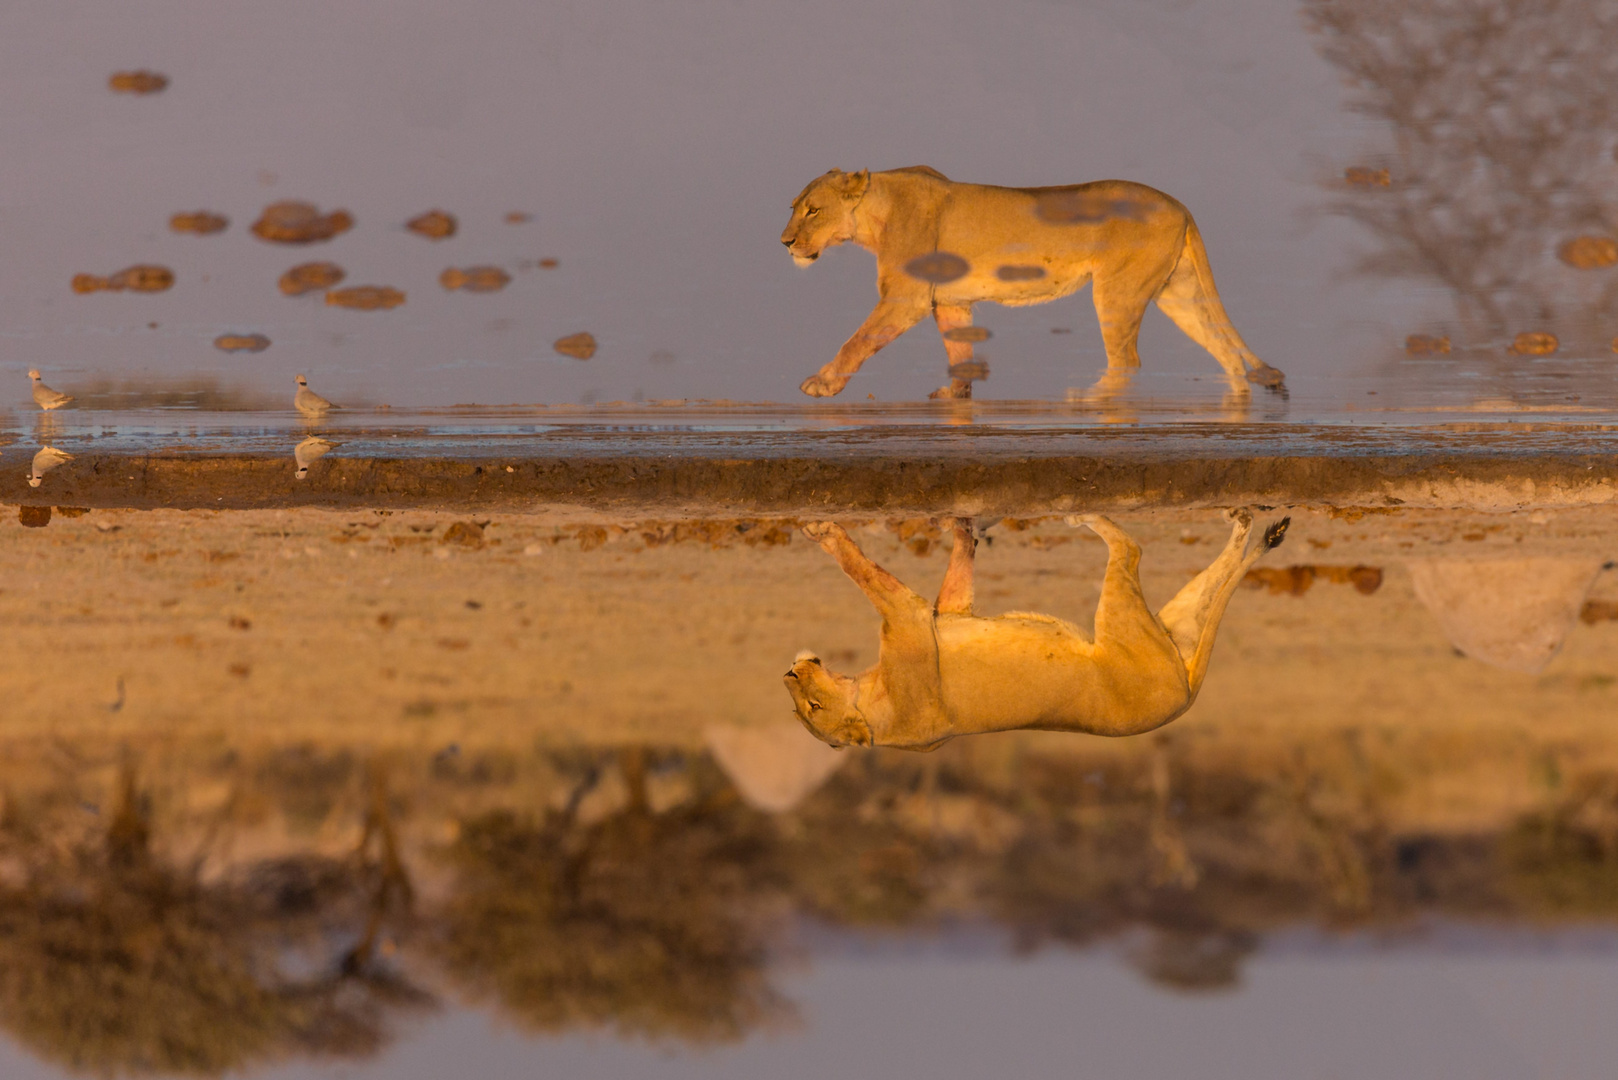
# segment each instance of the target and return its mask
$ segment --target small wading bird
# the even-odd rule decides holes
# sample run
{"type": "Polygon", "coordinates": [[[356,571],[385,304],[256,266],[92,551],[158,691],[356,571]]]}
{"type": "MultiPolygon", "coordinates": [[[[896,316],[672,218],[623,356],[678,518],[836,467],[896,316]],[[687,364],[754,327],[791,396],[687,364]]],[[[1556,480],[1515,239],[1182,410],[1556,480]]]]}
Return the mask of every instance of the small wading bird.
{"type": "Polygon", "coordinates": [[[297,390],[295,394],[294,403],[297,410],[306,417],[318,417],[335,407],[331,402],[309,389],[306,377],[299,373],[296,377],[297,390]]]}
{"type": "Polygon", "coordinates": [[[37,488],[41,486],[44,474],[62,464],[73,459],[72,455],[49,446],[44,446],[34,455],[28,477],[29,487],[37,488]]]}
{"type": "Polygon", "coordinates": [[[301,480],[307,477],[310,465],[328,452],[341,444],[316,436],[309,436],[296,445],[294,452],[296,465],[295,478],[301,480]]]}
{"type": "Polygon", "coordinates": [[[59,408],[73,401],[73,396],[61,393],[47,386],[42,382],[40,372],[36,369],[28,371],[28,375],[32,383],[32,396],[35,403],[43,410],[49,411],[59,408]]]}

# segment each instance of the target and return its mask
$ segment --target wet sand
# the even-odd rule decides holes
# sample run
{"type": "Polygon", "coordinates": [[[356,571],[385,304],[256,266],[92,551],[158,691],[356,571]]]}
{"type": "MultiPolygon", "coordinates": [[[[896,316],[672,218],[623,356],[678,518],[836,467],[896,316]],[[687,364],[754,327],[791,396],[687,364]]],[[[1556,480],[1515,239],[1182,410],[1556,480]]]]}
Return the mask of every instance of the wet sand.
{"type": "Polygon", "coordinates": [[[1491,511],[1601,505],[1618,503],[1618,429],[1595,424],[1481,422],[1402,427],[1196,423],[1079,427],[837,425],[826,430],[711,430],[644,426],[630,413],[515,435],[509,428],[380,429],[326,424],[317,429],[344,444],[301,481],[295,480],[290,446],[313,429],[288,429],[285,449],[269,454],[264,431],[243,439],[199,438],[158,449],[96,453],[98,438],[59,442],[78,456],[35,491],[23,479],[37,442],[20,439],[0,453],[0,503],[143,509],[263,509],[283,507],[533,513],[546,506],[571,514],[834,514],[839,512],[1004,514],[1246,505],[1412,507],[1491,511]],[[216,450],[227,441],[250,442],[251,453],[216,450]]]}

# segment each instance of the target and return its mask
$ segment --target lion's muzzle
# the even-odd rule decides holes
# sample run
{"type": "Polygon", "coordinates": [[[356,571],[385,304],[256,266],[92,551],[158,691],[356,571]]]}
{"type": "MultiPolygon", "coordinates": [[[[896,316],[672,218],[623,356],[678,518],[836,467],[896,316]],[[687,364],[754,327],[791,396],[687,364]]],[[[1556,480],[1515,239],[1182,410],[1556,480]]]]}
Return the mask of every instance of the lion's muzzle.
{"type": "Polygon", "coordinates": [[[795,264],[801,267],[809,265],[819,257],[820,252],[801,252],[795,248],[799,238],[783,236],[781,241],[792,257],[795,264]]]}

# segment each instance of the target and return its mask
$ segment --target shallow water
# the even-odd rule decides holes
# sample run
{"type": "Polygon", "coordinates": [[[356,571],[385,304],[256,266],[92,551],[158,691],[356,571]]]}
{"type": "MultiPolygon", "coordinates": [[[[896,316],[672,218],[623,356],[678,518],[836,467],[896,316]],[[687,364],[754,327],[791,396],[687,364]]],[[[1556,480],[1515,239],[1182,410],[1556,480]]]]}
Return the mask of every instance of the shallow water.
{"type": "Polygon", "coordinates": [[[0,627],[0,1048],[0,1076],[36,1080],[82,1076],[815,1076],[1606,1077],[1617,1047],[1605,1006],[1618,990],[1618,219],[1618,4],[1160,0],[730,4],[161,3],[124,11],[22,5],[0,38],[0,341],[0,627]],[[1232,322],[1288,389],[1233,392],[1214,361],[1153,308],[1140,330],[1141,369],[1112,394],[1090,291],[1034,307],[977,306],[972,400],[927,400],[951,373],[930,318],[874,356],[837,398],[799,394],[871,309],[874,259],[849,245],[800,270],[778,245],[794,194],[823,171],[925,164],[957,180],[1023,187],[1126,177],[1165,190],[1194,214],[1232,322]],[[1140,545],[1140,604],[1097,616],[1110,550],[1066,515],[1103,511],[1140,545]],[[802,530],[827,521],[919,599],[884,645],[866,566],[833,540],[852,576],[802,530]],[[1219,560],[1235,506],[1290,525],[1284,544],[1248,566],[1219,560]],[[972,519],[977,623],[956,622],[964,540],[949,518],[972,519]],[[1196,579],[1224,583],[1211,623],[1162,606],[1196,579]],[[1194,704],[1150,732],[1177,685],[1219,631],[1194,704]],[[311,419],[292,408],[296,374],[342,407],[311,419]],[[803,665],[871,678],[845,702],[803,665]],[[76,400],[39,412],[26,371],[76,400]],[[314,283],[399,290],[324,300],[314,283]]]}

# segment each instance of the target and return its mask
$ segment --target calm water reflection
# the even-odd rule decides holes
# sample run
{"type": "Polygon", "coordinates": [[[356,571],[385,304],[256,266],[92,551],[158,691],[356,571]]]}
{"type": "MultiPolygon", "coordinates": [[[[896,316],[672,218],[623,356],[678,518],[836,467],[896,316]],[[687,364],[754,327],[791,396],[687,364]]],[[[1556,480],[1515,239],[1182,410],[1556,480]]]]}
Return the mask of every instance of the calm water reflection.
{"type": "MultiPolygon", "coordinates": [[[[1015,4],[939,13],[924,0],[889,0],[862,11],[828,0],[801,16],[781,7],[737,21],[726,4],[705,3],[678,16],[624,0],[595,5],[588,17],[491,0],[455,14],[422,8],[380,32],[370,5],[320,14],[331,41],[353,42],[342,54],[308,46],[307,21],[225,3],[203,14],[175,4],[86,23],[40,7],[0,44],[8,99],[29,104],[9,125],[0,182],[19,211],[0,278],[0,319],[16,346],[4,362],[13,377],[37,366],[70,394],[105,380],[235,383],[263,395],[300,370],[338,401],[414,405],[702,398],[785,401],[843,342],[871,287],[864,255],[835,251],[812,275],[795,272],[774,247],[786,198],[828,167],[879,172],[925,160],[949,176],[1013,187],[1128,179],[1169,193],[1192,209],[1218,272],[1219,291],[1252,351],[1287,373],[1294,394],[1314,383],[1339,406],[1394,394],[1531,395],[1552,374],[1562,397],[1600,386],[1611,340],[1613,143],[1611,10],[1605,0],[1573,0],[1527,14],[1489,0],[1388,10],[1359,2],[1269,0],[1234,11],[1204,3],[1015,4]],[[108,89],[116,57],[146,57],[163,88],[141,95],[108,89]],[[1398,359],[1411,335],[1452,340],[1453,352],[1398,359]],[[549,346],[587,331],[601,348],[581,363],[549,346]],[[272,343],[261,353],[219,351],[216,338],[259,334],[272,343]],[[124,267],[123,290],[74,294],[75,274],[110,283],[124,267]],[[827,57],[811,76],[775,58],[789,41],[794,55],[827,57]],[[320,303],[341,284],[371,289],[348,298],[381,311],[320,303]],[[1554,335],[1551,353],[1510,350],[1519,334],[1554,335]],[[458,281],[510,282],[492,293],[442,286],[447,271],[458,281]],[[857,56],[845,49],[850,22],[870,27],[857,56]],[[250,56],[205,45],[252,39],[250,56]]],[[[953,377],[980,397],[1056,399],[1095,380],[1111,351],[1076,298],[1027,310],[981,305],[976,320],[995,334],[953,377]]],[[[1178,376],[1177,395],[1193,403],[1219,393],[1204,351],[1152,313],[1140,329],[1146,371],[1178,376]]],[[[940,380],[937,344],[915,335],[891,344],[860,385],[883,400],[915,400],[940,380]]],[[[1036,290],[1035,261],[1009,259],[1001,286],[1036,290]]],[[[1052,208],[1064,228],[1083,228],[1097,206],[1084,201],[1052,208]]]]}
{"type": "MultiPolygon", "coordinates": [[[[1295,513],[1289,541],[1255,568],[1245,559],[1201,698],[1159,734],[1118,740],[1071,733],[977,735],[925,755],[826,747],[803,730],[780,693],[780,665],[807,639],[843,668],[876,660],[870,611],[855,585],[791,521],[614,521],[577,525],[366,514],[342,524],[314,511],[185,516],[91,511],[5,534],[24,574],[0,597],[5,619],[49,641],[0,674],[19,696],[6,722],[0,834],[0,1026],[39,1063],[24,1074],[211,1074],[287,1061],[396,1062],[389,1047],[453,1036],[458,1015],[487,1014],[532,1039],[501,1052],[559,1054],[583,1031],[671,1047],[780,1047],[838,1039],[817,984],[862,955],[910,984],[950,955],[1056,979],[1051,964],[1125,964],[1164,1008],[1274,1011],[1267,967],[1308,956],[1324,993],[1341,954],[1392,964],[1440,952],[1553,965],[1550,953],[1602,957],[1618,926],[1617,580],[1603,561],[1617,537],[1604,510],[1502,518],[1459,512],[1295,513]],[[72,564],[84,579],[34,590],[72,564]]],[[[968,528],[927,520],[847,522],[862,548],[910,582],[944,577],[943,610],[959,600],[969,565],[975,611],[1047,610],[1082,620],[1100,591],[1109,547],[1063,521],[1008,518],[968,528]]],[[[1212,512],[1128,518],[1148,598],[1169,595],[1207,565],[1232,528],[1212,512]]],[[[990,638],[979,674],[944,671],[945,682],[996,677],[990,638]]],[[[1530,1023],[1520,1048],[1551,1037],[1530,1023]]]]}

